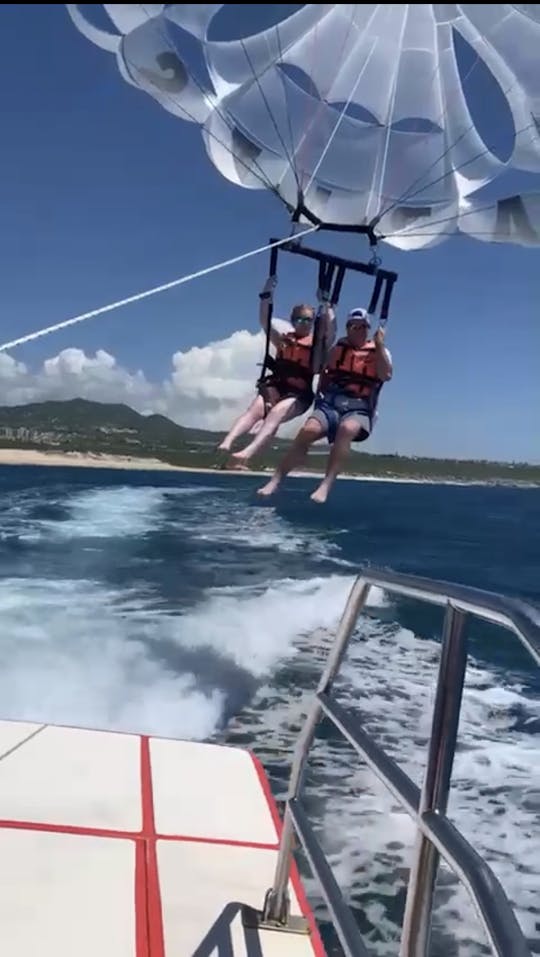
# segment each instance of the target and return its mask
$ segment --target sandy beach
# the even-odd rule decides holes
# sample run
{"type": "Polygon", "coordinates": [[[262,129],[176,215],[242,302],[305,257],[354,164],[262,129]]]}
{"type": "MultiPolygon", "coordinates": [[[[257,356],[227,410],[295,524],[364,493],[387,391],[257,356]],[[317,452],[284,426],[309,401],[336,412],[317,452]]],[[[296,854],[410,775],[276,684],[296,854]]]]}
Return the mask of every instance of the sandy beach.
{"type": "MultiPolygon", "coordinates": [[[[223,469],[182,466],[175,466],[155,458],[141,458],[128,456],[75,452],[55,452],[2,448],[0,452],[0,466],[20,465],[35,466],[51,466],[62,467],[71,466],[84,468],[159,471],[169,471],[202,474],[216,474],[230,476],[248,475],[268,478],[272,470],[251,470],[223,469]]],[[[338,480],[365,481],[378,481],[413,484],[425,484],[428,480],[411,478],[385,477],[374,475],[351,475],[343,474],[338,480]]],[[[290,477],[321,479],[325,471],[295,471],[290,477]]],[[[440,480],[446,484],[470,484],[455,482],[449,480],[440,480]]]]}
{"type": "Polygon", "coordinates": [[[63,467],[70,466],[93,468],[143,470],[193,471],[174,466],[153,458],[140,458],[128,456],[120,456],[92,453],[70,452],[56,452],[3,448],[0,452],[0,465],[39,465],[63,467]]]}
{"type": "MultiPolygon", "coordinates": [[[[14,465],[64,467],[80,467],[84,468],[153,471],[169,471],[187,473],[232,476],[257,476],[269,478],[270,470],[243,470],[180,466],[175,466],[155,458],[143,458],[128,456],[75,452],[56,452],[3,448],[0,452],[0,467],[14,465]]],[[[533,483],[516,483],[474,480],[462,481],[450,478],[419,478],[386,476],[365,474],[361,475],[342,474],[337,481],[380,482],[402,484],[425,484],[461,486],[502,484],[529,487],[538,487],[533,483]]],[[[318,479],[324,475],[323,471],[295,471],[289,477],[318,479]]]]}
{"type": "MultiPolygon", "coordinates": [[[[16,465],[65,467],[70,466],[88,468],[158,471],[170,471],[188,473],[229,475],[233,476],[248,475],[268,477],[271,470],[253,470],[221,469],[200,467],[176,466],[154,458],[141,458],[129,456],[74,452],[55,452],[2,448],[0,452],[0,466],[16,465]]],[[[292,473],[298,477],[322,477],[323,472],[307,471],[292,473]]],[[[380,480],[375,476],[344,476],[342,478],[380,480]]]]}
{"type": "MultiPolygon", "coordinates": [[[[74,452],[55,452],[2,448],[0,452],[0,466],[16,465],[65,467],[70,466],[88,468],[157,471],[168,471],[203,474],[237,475],[250,475],[268,477],[271,470],[254,470],[222,469],[200,467],[176,466],[154,458],[142,458],[129,456],[74,452]]],[[[318,477],[324,474],[320,472],[294,472],[296,476],[318,477]]],[[[363,476],[343,476],[347,478],[363,478],[363,476]]],[[[378,477],[373,476],[374,481],[378,477]]]]}

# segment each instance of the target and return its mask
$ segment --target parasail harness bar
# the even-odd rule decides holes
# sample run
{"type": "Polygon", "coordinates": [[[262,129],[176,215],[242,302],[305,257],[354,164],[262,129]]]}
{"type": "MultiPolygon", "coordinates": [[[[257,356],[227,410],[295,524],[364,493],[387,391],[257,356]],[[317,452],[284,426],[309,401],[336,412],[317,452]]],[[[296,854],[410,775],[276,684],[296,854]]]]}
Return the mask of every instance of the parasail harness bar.
{"type": "MultiPolygon", "coordinates": [[[[379,316],[381,323],[385,323],[388,318],[391,298],[394,285],[399,275],[393,271],[382,269],[376,261],[368,263],[347,259],[303,246],[298,240],[292,239],[279,247],[274,246],[271,251],[269,276],[276,276],[279,249],[288,252],[318,261],[319,265],[319,290],[328,294],[330,303],[334,306],[338,304],[344,279],[347,271],[359,272],[368,275],[375,276],[375,282],[370,302],[367,310],[370,315],[375,315],[384,286],[384,294],[379,316]],[[334,283],[332,289],[332,279],[334,283]]],[[[278,242],[272,238],[271,243],[278,242]]]]}
{"type": "MultiPolygon", "coordinates": [[[[319,265],[318,293],[320,298],[334,306],[338,304],[347,270],[376,277],[367,312],[371,315],[375,315],[382,294],[383,296],[379,316],[380,325],[384,325],[388,318],[393,289],[398,277],[396,272],[382,269],[376,259],[369,263],[347,259],[303,246],[298,239],[292,239],[277,246],[278,240],[271,238],[269,277],[276,277],[279,250],[315,260],[319,265]]],[[[272,317],[273,307],[270,300],[266,334],[265,349],[261,372],[257,384],[261,385],[267,372],[272,370],[273,360],[270,354],[272,317]]],[[[368,235],[368,227],[355,227],[356,232],[363,231],[368,235]]],[[[318,322],[314,332],[316,340],[318,322]]],[[[314,369],[314,374],[320,370],[314,369]]]]}
{"type": "MultiPolygon", "coordinates": [[[[376,235],[375,229],[380,220],[380,216],[373,218],[369,223],[363,224],[346,224],[329,222],[322,220],[306,207],[300,195],[296,208],[293,210],[292,222],[296,224],[300,224],[300,218],[304,217],[308,222],[322,230],[344,233],[350,233],[367,236],[371,247],[374,248],[380,240],[385,238],[382,234],[376,235]]],[[[292,210],[291,205],[288,209],[292,210]]]]}

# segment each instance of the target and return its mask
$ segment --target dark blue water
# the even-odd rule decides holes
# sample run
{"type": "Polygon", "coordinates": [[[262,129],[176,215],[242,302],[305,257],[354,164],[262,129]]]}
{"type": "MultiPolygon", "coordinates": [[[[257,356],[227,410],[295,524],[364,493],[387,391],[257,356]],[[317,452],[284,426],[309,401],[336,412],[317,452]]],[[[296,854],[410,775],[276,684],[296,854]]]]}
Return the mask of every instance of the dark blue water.
{"type": "MultiPolygon", "coordinates": [[[[20,467],[0,468],[0,697],[3,716],[101,726],[246,744],[262,757],[278,800],[284,796],[292,749],[353,579],[364,566],[454,581],[540,603],[540,490],[342,481],[324,508],[308,500],[315,481],[293,478],[272,501],[261,503],[254,492],[262,480],[250,476],[20,467]]],[[[449,813],[497,873],[531,942],[539,939],[540,687],[537,670],[514,637],[499,627],[475,624],[470,630],[470,657],[449,813]]],[[[335,732],[322,723],[307,777],[305,803],[344,892],[352,903],[365,936],[379,954],[394,954],[414,833],[409,821],[335,732]]],[[[442,610],[373,590],[337,686],[341,701],[361,715],[368,728],[420,785],[437,667],[442,610]]],[[[433,955],[483,954],[482,935],[466,898],[445,871],[438,889],[433,955]]],[[[315,885],[306,880],[331,953],[339,953],[315,885]]]]}

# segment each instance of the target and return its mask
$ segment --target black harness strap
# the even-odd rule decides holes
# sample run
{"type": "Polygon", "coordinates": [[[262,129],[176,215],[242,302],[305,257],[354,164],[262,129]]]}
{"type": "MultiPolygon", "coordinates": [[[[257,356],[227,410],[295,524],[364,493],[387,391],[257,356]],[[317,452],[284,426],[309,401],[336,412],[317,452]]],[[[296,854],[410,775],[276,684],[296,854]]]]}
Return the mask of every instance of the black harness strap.
{"type": "Polygon", "coordinates": [[[380,324],[384,325],[388,318],[391,298],[393,290],[394,284],[397,278],[395,274],[380,270],[377,273],[374,287],[368,309],[368,314],[373,315],[375,313],[384,287],[384,292],[383,299],[380,311],[380,324]]]}
{"type": "Polygon", "coordinates": [[[368,310],[369,315],[373,315],[376,311],[377,307],[380,297],[384,280],[383,276],[379,273],[377,273],[373,290],[369,305],[368,310]]]}
{"type": "Polygon", "coordinates": [[[392,294],[395,283],[397,279],[397,274],[388,273],[386,277],[386,285],[380,315],[381,324],[385,324],[388,318],[392,294]]]}
{"type": "Polygon", "coordinates": [[[346,272],[346,267],[342,264],[337,267],[337,272],[331,297],[331,303],[334,307],[338,304],[346,272]]]}
{"type": "Polygon", "coordinates": [[[318,287],[320,292],[329,295],[333,277],[334,265],[321,258],[319,262],[319,278],[318,287]]]}
{"type": "Polygon", "coordinates": [[[328,302],[333,306],[337,305],[346,272],[344,265],[333,262],[323,257],[319,261],[319,279],[318,294],[324,298],[318,310],[313,335],[313,342],[311,354],[311,375],[317,375],[321,370],[325,360],[325,343],[322,337],[322,315],[324,307],[324,301],[328,302]]]}
{"type": "MultiPolygon", "coordinates": [[[[273,299],[269,299],[268,303],[267,326],[265,340],[265,350],[262,364],[261,373],[257,382],[258,386],[264,378],[267,369],[271,369],[271,364],[273,360],[270,354],[271,337],[273,310],[273,299]]],[[[275,278],[277,273],[278,247],[274,246],[270,251],[270,255],[269,278],[275,278]]]]}

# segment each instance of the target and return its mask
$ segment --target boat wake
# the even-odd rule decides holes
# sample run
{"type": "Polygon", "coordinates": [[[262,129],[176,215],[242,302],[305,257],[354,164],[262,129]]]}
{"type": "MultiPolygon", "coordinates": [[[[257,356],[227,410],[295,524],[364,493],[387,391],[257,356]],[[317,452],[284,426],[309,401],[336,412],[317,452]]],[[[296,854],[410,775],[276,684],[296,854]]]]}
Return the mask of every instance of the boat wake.
{"type": "MultiPolygon", "coordinates": [[[[265,763],[276,796],[283,799],[292,752],[354,577],[340,547],[340,535],[282,518],[274,509],[246,509],[241,496],[235,498],[228,486],[73,488],[22,490],[4,499],[0,559],[0,695],[3,717],[235,743],[252,748],[265,763]]],[[[537,934],[539,869],[536,839],[540,801],[540,767],[536,758],[536,733],[540,727],[540,703],[517,675],[477,657],[467,674],[449,814],[498,875],[530,940],[537,934]]],[[[323,722],[312,754],[306,784],[306,805],[341,887],[354,908],[367,942],[381,957],[395,953],[414,836],[412,823],[342,739],[323,722]]],[[[373,589],[336,687],[340,702],[359,714],[366,727],[418,784],[422,781],[439,649],[436,631],[422,622],[411,628],[409,615],[380,590],[373,589]]],[[[467,896],[444,867],[437,891],[432,955],[478,957],[487,950],[467,896]]],[[[326,914],[314,883],[307,879],[311,899],[322,921],[326,914]]]]}

